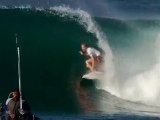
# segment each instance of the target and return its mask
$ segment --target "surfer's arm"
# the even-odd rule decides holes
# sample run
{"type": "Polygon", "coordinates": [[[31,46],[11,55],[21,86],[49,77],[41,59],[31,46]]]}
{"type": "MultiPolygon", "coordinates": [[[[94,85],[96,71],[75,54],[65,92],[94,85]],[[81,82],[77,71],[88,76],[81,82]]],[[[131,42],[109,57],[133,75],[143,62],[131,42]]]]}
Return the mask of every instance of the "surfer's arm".
{"type": "Polygon", "coordinates": [[[85,56],[89,58],[90,56],[85,53],[87,52],[79,51],[80,54],[85,56]]]}
{"type": "Polygon", "coordinates": [[[91,70],[92,72],[95,66],[95,61],[93,56],[91,56],[92,65],[91,70]]]}
{"type": "Polygon", "coordinates": [[[83,51],[79,51],[80,54],[83,55],[84,55],[84,52],[83,51]]]}

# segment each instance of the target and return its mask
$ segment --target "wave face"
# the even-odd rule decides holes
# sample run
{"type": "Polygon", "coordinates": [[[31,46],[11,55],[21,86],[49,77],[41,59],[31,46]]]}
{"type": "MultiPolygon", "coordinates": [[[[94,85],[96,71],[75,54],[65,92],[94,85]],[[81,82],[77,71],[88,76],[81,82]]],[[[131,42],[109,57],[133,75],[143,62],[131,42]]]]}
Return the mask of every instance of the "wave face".
{"type": "Polygon", "coordinates": [[[6,8],[0,9],[0,15],[2,19],[0,19],[0,30],[2,34],[0,36],[1,41],[0,48],[1,53],[0,66],[1,85],[6,87],[0,87],[1,100],[4,100],[11,89],[17,87],[17,59],[15,39],[14,33],[17,33],[20,44],[21,53],[22,85],[23,94],[27,99],[31,105],[34,111],[49,113],[51,112],[60,114],[63,113],[92,113],[115,114],[122,113],[137,114],[158,114],[159,109],[158,105],[159,91],[160,86],[158,84],[159,74],[159,61],[158,54],[159,48],[158,41],[160,21],[156,20],[147,20],[125,21],[113,19],[93,18],[86,12],[80,9],[74,10],[68,7],[61,6],[48,9],[15,8],[13,9],[6,8]],[[95,47],[103,50],[104,56],[103,70],[105,74],[97,81],[96,88],[93,86],[88,88],[82,87],[79,84],[82,76],[86,70],[83,57],[79,55],[80,45],[82,42],[86,42],[95,47]],[[154,107],[148,105],[154,105],[154,107]]]}

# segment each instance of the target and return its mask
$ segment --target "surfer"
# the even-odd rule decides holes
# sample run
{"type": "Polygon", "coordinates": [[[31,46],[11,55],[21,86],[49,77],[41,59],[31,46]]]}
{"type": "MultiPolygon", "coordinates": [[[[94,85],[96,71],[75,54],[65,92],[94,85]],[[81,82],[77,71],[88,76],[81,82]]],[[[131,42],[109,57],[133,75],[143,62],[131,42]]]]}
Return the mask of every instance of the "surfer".
{"type": "Polygon", "coordinates": [[[101,62],[101,55],[100,51],[99,51],[96,49],[91,47],[87,44],[86,43],[82,43],[81,45],[81,49],[80,54],[86,56],[88,58],[85,63],[86,63],[86,67],[90,69],[91,72],[94,71],[101,62]]]}

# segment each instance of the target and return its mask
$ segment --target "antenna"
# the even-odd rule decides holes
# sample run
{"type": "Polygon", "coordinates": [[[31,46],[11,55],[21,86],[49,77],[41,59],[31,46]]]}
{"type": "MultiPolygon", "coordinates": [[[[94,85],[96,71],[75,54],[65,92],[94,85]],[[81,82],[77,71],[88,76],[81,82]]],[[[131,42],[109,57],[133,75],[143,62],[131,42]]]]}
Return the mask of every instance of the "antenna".
{"type": "Polygon", "coordinates": [[[20,48],[18,42],[18,34],[15,34],[16,40],[17,50],[18,64],[18,74],[19,86],[20,100],[20,113],[23,113],[22,106],[22,96],[21,83],[21,65],[20,52],[20,48]]]}

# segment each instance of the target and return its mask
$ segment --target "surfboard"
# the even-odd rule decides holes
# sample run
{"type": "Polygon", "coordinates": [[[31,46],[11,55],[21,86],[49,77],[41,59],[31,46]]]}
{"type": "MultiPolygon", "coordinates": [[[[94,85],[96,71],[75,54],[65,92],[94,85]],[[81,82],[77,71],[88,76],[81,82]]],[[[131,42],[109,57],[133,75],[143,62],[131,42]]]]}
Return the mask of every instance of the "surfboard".
{"type": "Polygon", "coordinates": [[[103,74],[103,72],[98,71],[94,71],[89,73],[88,73],[82,76],[82,79],[91,79],[91,80],[95,79],[99,79],[103,74]]]}

